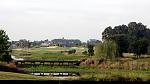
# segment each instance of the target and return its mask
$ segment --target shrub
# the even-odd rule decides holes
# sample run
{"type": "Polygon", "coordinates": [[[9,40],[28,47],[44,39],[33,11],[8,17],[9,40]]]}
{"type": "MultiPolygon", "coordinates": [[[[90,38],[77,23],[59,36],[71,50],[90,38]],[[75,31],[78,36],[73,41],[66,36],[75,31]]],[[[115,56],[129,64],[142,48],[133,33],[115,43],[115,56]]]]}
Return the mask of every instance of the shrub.
{"type": "Polygon", "coordinates": [[[83,51],[82,53],[83,55],[87,55],[87,51],[83,51]]]}
{"type": "Polygon", "coordinates": [[[93,56],[94,54],[94,48],[93,50],[94,46],[95,45],[88,45],[88,54],[89,56],[93,56]]]}
{"type": "Polygon", "coordinates": [[[68,51],[68,54],[75,54],[76,50],[74,49],[72,49],[68,51]]]}
{"type": "Polygon", "coordinates": [[[81,65],[92,66],[96,65],[95,64],[94,60],[92,59],[88,59],[86,60],[82,62],[81,61],[81,65]]]}
{"type": "Polygon", "coordinates": [[[13,60],[11,57],[11,55],[7,54],[6,55],[2,55],[2,61],[4,61],[9,62],[13,60]]]}
{"type": "Polygon", "coordinates": [[[85,62],[87,60],[82,58],[81,61],[81,62],[85,62]]]}

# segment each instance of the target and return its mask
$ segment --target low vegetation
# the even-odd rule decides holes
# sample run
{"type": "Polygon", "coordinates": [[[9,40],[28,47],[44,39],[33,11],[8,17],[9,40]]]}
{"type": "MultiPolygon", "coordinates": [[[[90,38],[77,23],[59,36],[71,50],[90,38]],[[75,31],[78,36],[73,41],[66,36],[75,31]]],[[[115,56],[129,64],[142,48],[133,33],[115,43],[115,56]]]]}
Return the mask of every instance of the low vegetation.
{"type": "Polygon", "coordinates": [[[80,78],[70,77],[66,78],[62,78],[47,76],[36,76],[27,74],[23,74],[10,72],[0,72],[0,80],[59,80],[57,79],[62,80],[66,80],[70,79],[71,80],[76,80],[80,78]]]}
{"type": "Polygon", "coordinates": [[[93,66],[94,67],[82,66],[55,66],[51,67],[47,66],[30,66],[32,67],[28,67],[22,68],[26,71],[33,72],[74,72],[85,73],[92,72],[96,72],[96,68],[93,66]]]}
{"type": "Polygon", "coordinates": [[[96,73],[83,74],[81,75],[80,80],[93,80],[96,81],[94,80],[101,81],[121,81],[119,80],[128,81],[150,81],[150,71],[144,71],[132,70],[128,71],[124,70],[112,69],[114,70],[107,70],[99,71],[99,72],[95,74],[96,73]]]}

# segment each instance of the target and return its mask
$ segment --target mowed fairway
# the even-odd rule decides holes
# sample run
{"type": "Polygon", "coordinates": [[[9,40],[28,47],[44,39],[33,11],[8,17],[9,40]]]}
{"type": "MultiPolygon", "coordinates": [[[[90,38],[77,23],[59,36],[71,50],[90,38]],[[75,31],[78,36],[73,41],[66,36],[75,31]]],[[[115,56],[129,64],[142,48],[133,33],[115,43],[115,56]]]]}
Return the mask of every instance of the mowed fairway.
{"type": "Polygon", "coordinates": [[[64,51],[66,51],[73,48],[67,48],[57,47],[55,48],[39,48],[23,49],[15,49],[12,51],[12,55],[13,55],[17,58],[29,59],[40,60],[77,60],[84,59],[88,58],[88,56],[82,55],[82,52],[86,50],[85,48],[78,48],[76,49],[76,53],[74,54],[61,53],[64,51]]]}

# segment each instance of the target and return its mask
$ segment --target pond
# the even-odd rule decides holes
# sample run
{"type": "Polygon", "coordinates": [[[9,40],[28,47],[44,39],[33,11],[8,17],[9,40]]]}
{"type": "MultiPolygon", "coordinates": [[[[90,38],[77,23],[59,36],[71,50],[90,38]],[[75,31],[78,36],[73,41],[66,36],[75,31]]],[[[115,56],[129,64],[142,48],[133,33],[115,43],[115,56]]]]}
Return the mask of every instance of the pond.
{"type": "Polygon", "coordinates": [[[22,58],[16,58],[15,56],[11,55],[11,58],[15,60],[25,60],[22,58]]]}

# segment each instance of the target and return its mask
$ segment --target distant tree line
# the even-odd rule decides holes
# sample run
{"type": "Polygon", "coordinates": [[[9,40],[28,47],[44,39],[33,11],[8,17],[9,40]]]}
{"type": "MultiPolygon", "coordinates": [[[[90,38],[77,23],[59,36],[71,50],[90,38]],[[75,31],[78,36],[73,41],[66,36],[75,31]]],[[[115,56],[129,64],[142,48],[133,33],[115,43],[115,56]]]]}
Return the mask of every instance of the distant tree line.
{"type": "Polygon", "coordinates": [[[39,41],[30,41],[26,39],[21,39],[18,41],[12,41],[11,44],[11,48],[31,48],[35,47],[33,48],[46,47],[52,46],[67,47],[80,47],[81,46],[86,47],[87,43],[83,42],[83,43],[79,40],[68,40],[60,39],[56,39],[49,41],[48,39],[39,41]]]}

